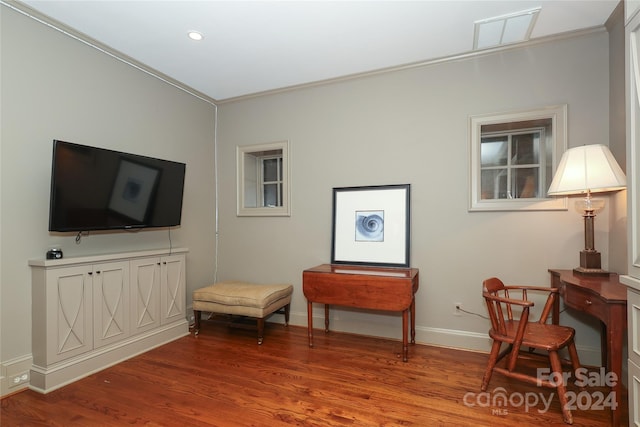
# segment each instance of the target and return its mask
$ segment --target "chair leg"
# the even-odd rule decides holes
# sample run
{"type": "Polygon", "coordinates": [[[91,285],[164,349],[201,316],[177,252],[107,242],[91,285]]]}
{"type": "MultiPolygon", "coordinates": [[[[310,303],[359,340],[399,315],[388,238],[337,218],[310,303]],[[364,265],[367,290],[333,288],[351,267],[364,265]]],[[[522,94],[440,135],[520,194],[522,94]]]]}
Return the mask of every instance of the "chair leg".
{"type": "Polygon", "coordinates": [[[481,387],[481,391],[486,391],[492,375],[495,366],[499,358],[499,353],[501,346],[501,342],[493,340],[492,347],[487,364],[487,367],[484,374],[481,387]]]}
{"type": "Polygon", "coordinates": [[[567,346],[573,371],[573,374],[574,378],[577,378],[577,372],[580,367],[581,367],[578,354],[575,345],[574,341],[572,340],[567,346]]]}
{"type": "Polygon", "coordinates": [[[552,371],[555,375],[556,380],[560,379],[560,383],[556,386],[563,416],[564,422],[568,424],[573,424],[573,420],[571,411],[568,407],[568,401],[566,395],[566,390],[563,378],[561,361],[557,351],[549,351],[549,358],[551,365],[552,371]]]}
{"type": "Polygon", "coordinates": [[[257,320],[258,334],[258,345],[261,345],[263,341],[264,332],[264,328],[265,324],[264,318],[258,318],[257,320]]]}
{"type": "Polygon", "coordinates": [[[194,310],[194,334],[196,337],[199,333],[201,316],[201,312],[196,310],[194,310]]]}

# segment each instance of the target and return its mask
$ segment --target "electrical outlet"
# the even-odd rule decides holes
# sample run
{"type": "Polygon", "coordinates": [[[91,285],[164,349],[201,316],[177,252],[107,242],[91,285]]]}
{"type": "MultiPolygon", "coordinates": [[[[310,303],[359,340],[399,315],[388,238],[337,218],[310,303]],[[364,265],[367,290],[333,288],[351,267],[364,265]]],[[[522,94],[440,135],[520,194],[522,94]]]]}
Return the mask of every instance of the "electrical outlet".
{"type": "Polygon", "coordinates": [[[12,377],[10,382],[9,387],[15,387],[29,382],[29,373],[27,372],[23,372],[22,374],[16,375],[12,377]]]}
{"type": "Polygon", "coordinates": [[[454,302],[453,305],[453,310],[454,308],[453,314],[457,316],[461,316],[462,314],[462,303],[458,302],[454,302]]]}

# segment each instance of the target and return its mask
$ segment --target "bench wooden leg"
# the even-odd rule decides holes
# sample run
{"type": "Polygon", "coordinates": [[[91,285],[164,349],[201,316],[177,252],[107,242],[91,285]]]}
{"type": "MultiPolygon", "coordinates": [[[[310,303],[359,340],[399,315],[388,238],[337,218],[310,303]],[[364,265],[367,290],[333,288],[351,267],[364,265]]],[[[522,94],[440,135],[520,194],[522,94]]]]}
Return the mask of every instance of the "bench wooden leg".
{"type": "Polygon", "coordinates": [[[196,337],[199,333],[201,316],[201,312],[196,310],[194,310],[194,334],[196,337]]]}
{"type": "Polygon", "coordinates": [[[287,304],[284,308],[285,326],[288,326],[290,315],[290,304],[287,304]]]}
{"type": "Polygon", "coordinates": [[[265,323],[264,318],[258,318],[257,320],[258,334],[258,345],[261,345],[263,341],[264,329],[265,323]]]}

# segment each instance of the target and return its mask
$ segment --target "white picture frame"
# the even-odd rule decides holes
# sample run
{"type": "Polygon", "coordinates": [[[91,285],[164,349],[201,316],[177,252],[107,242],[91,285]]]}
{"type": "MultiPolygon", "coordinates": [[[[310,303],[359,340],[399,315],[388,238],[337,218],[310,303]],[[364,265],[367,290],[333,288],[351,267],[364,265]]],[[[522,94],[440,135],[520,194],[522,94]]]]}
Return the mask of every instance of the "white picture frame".
{"type": "Polygon", "coordinates": [[[331,264],[343,264],[397,267],[410,267],[410,184],[394,185],[333,188],[332,251],[331,264]]]}

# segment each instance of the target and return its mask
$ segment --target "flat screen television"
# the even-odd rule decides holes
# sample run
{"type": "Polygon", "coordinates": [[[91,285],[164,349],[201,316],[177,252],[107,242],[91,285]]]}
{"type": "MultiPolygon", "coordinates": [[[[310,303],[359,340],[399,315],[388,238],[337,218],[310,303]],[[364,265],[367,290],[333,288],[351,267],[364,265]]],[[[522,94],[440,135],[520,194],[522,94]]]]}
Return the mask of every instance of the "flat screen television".
{"type": "Polygon", "coordinates": [[[149,227],[169,227],[180,226],[186,165],[182,163],[72,143],[54,139],[50,199],[49,231],[61,232],[144,228],[149,227]]]}

